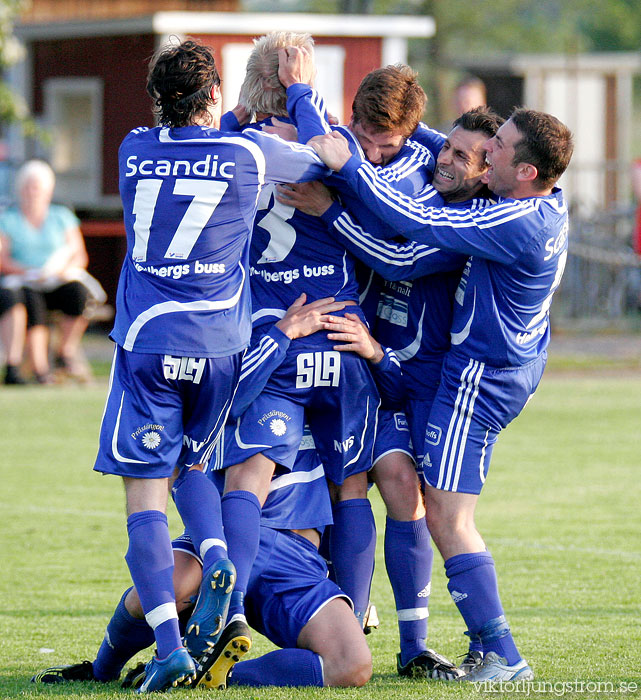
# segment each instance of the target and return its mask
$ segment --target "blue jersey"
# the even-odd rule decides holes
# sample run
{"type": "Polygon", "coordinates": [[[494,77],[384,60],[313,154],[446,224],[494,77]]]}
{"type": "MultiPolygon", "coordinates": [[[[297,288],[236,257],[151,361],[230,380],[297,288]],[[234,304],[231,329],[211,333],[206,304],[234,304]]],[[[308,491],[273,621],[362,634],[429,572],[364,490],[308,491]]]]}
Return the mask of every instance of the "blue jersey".
{"type": "MultiPolygon", "coordinates": [[[[407,140],[393,159],[384,166],[375,166],[378,176],[394,188],[412,197],[420,196],[435,206],[440,206],[444,201],[430,185],[435,167],[435,159],[428,147],[414,140],[407,140]]],[[[313,136],[327,132],[332,128],[336,128],[347,138],[350,149],[360,160],[365,161],[365,156],[357,139],[347,127],[330,127],[326,120],[322,100],[310,86],[303,84],[294,84],[287,89],[288,100],[287,107],[298,128],[300,141],[305,142],[313,136]]],[[[385,218],[380,218],[371,212],[347,189],[343,187],[340,174],[333,174],[324,181],[340,191],[342,204],[358,218],[358,222],[367,230],[375,229],[378,237],[392,239],[398,234],[385,218]]],[[[370,268],[357,264],[356,269],[359,286],[359,303],[370,324],[374,323],[382,281],[372,273],[370,268]]]]}
{"type": "MultiPolygon", "coordinates": [[[[420,400],[432,395],[439,381],[443,355],[449,350],[454,298],[467,258],[463,255],[414,242],[382,241],[362,229],[354,219],[336,203],[322,216],[330,228],[356,256],[379,274],[384,279],[378,302],[374,333],[376,337],[383,345],[392,347],[401,362],[407,385],[408,398],[420,400]]],[[[474,199],[452,206],[464,208],[477,208],[488,205],[490,200],[474,199]]]]}
{"type": "Polygon", "coordinates": [[[254,338],[251,345],[243,357],[238,384],[230,411],[230,418],[235,419],[242,415],[263,390],[272,373],[283,363],[291,342],[290,338],[274,325],[263,334],[254,338]]]}
{"type": "MultiPolygon", "coordinates": [[[[423,202],[436,206],[442,205],[443,201],[439,194],[432,188],[428,186],[432,179],[436,159],[429,148],[436,148],[437,141],[427,136],[433,132],[426,127],[416,131],[427,145],[413,139],[408,139],[391,161],[384,166],[369,166],[375,169],[379,177],[393,188],[410,196],[420,196],[423,202]]],[[[360,161],[365,161],[365,156],[357,139],[347,127],[330,127],[327,121],[323,103],[313,88],[305,84],[295,84],[287,88],[287,109],[298,130],[299,140],[304,143],[314,136],[326,133],[331,129],[338,129],[348,140],[350,149],[360,161]]],[[[360,223],[368,230],[372,226],[378,227],[380,237],[394,237],[396,233],[385,217],[379,217],[363,208],[359,200],[348,190],[340,187],[341,195],[346,207],[355,214],[357,209],[360,223]]],[[[341,186],[342,178],[341,173],[334,173],[324,181],[329,185],[341,186]]]]}
{"type": "Polygon", "coordinates": [[[444,143],[447,138],[447,136],[441,132],[432,128],[421,122],[415,131],[412,135],[412,140],[417,142],[428,148],[436,160],[444,143]]]}
{"type": "Polygon", "coordinates": [[[524,365],[541,355],[549,341],[549,310],[554,292],[560,283],[567,256],[568,234],[568,210],[560,189],[555,188],[550,195],[517,200],[506,198],[491,206],[479,210],[443,209],[430,208],[395,191],[379,178],[374,168],[353,157],[340,171],[347,185],[379,216],[387,216],[400,233],[414,240],[471,256],[457,290],[451,337],[452,352],[477,359],[494,367],[511,367],[524,365]]]}
{"type": "Polygon", "coordinates": [[[238,135],[196,125],[172,129],[164,127],[134,129],[125,138],[119,150],[120,186],[127,240],[127,252],[120,277],[113,339],[126,350],[147,353],[167,353],[198,357],[224,357],[246,348],[250,335],[249,242],[261,190],[270,183],[316,179],[328,173],[312,149],[256,131],[238,135]]]}
{"type": "MultiPolygon", "coordinates": [[[[249,255],[253,314],[252,319],[254,327],[270,324],[283,317],[287,308],[305,291],[308,302],[325,297],[333,296],[340,301],[358,301],[358,290],[354,269],[354,259],[336,240],[329,236],[325,225],[319,218],[306,215],[292,207],[277,202],[275,198],[275,185],[267,185],[262,189],[259,199],[249,255]]],[[[244,131],[244,135],[260,133],[262,126],[271,120],[265,120],[250,124],[244,131]]],[[[279,181],[294,182],[295,178],[285,176],[279,181]]]]}

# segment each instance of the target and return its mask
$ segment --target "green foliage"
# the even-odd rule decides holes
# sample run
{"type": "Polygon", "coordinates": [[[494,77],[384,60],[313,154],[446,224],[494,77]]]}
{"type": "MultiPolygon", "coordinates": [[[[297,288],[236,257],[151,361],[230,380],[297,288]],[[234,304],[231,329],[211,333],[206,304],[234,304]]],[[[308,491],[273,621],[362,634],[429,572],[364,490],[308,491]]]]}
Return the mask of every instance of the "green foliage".
{"type": "MultiPolygon", "coordinates": [[[[461,64],[471,64],[476,56],[486,59],[499,54],[547,53],[564,54],[599,51],[637,51],[641,45],[641,3],[637,0],[558,0],[553,2],[534,0],[407,0],[375,0],[366,4],[374,14],[424,14],[434,17],[437,33],[431,40],[412,40],[410,48],[410,64],[418,70],[429,97],[427,119],[431,124],[441,125],[450,117],[447,97],[461,74],[461,64]]],[[[324,12],[340,12],[345,3],[341,0],[331,4],[317,0],[302,0],[294,5],[297,10],[324,12]]],[[[251,8],[258,11],[262,6],[258,0],[252,0],[251,8]]]]}
{"type": "MultiPolygon", "coordinates": [[[[478,508],[477,524],[496,560],[503,602],[519,647],[537,673],[531,695],[555,698],[554,686],[569,698],[610,697],[608,693],[571,691],[582,683],[641,683],[638,656],[641,636],[637,617],[641,601],[638,580],[641,557],[641,528],[638,512],[641,495],[638,466],[641,439],[638,428],[641,411],[641,379],[637,372],[626,371],[610,376],[596,372],[548,372],[533,401],[500,438],[494,452],[490,474],[478,508]]],[[[40,688],[28,683],[33,671],[51,665],[93,658],[110,615],[129,578],[123,556],[127,545],[122,487],[117,479],[91,472],[106,387],[0,387],[0,452],[4,469],[0,505],[3,515],[3,574],[0,585],[3,604],[0,619],[0,698],[45,698],[103,699],[132,696],[114,683],[40,688]]],[[[393,601],[383,562],[384,509],[374,489],[372,493],[379,532],[377,563],[372,596],[381,617],[381,627],[367,638],[374,656],[374,677],[364,689],[228,689],[225,700],[297,700],[329,698],[380,700],[480,698],[478,688],[399,679],[394,666],[398,642],[393,601]]],[[[441,558],[436,555],[430,605],[430,645],[453,658],[464,651],[463,624],[447,592],[441,558]]],[[[258,637],[253,655],[273,649],[267,641],[258,637]]],[[[181,531],[175,512],[169,512],[172,533],[181,531]]],[[[211,697],[211,692],[196,691],[196,697],[211,697]]]]}
{"type": "MultiPolygon", "coordinates": [[[[0,0],[0,76],[4,74],[7,69],[24,58],[24,49],[13,34],[14,20],[27,3],[26,0],[0,0]]],[[[12,90],[4,79],[0,78],[0,123],[5,125],[20,124],[26,137],[44,138],[44,134],[31,117],[27,106],[23,98],[12,90]]]]}
{"type": "Polygon", "coordinates": [[[513,52],[523,53],[532,52],[621,51],[636,51],[641,45],[641,4],[636,0],[558,0],[554,2],[541,2],[537,0],[495,0],[491,3],[480,0],[375,0],[372,11],[377,14],[427,14],[434,17],[448,56],[453,57],[461,54],[513,52]]]}

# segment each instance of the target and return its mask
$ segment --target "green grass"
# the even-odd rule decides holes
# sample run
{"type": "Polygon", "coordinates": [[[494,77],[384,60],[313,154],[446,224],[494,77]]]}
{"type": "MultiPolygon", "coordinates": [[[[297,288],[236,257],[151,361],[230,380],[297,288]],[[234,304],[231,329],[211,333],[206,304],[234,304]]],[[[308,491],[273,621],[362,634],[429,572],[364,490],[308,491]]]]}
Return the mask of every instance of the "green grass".
{"type": "MultiPolygon", "coordinates": [[[[636,682],[641,689],[641,538],[639,461],[641,452],[641,377],[633,373],[617,376],[586,374],[577,377],[551,370],[522,416],[502,435],[495,450],[490,475],[478,509],[477,524],[496,560],[503,602],[518,645],[541,683],[611,682],[617,691],[621,682],[636,682]]],[[[0,631],[0,698],[112,698],[131,694],[115,685],[72,684],[61,687],[34,687],[28,682],[34,670],[93,657],[120,593],[129,584],[124,555],[127,546],[123,494],[119,480],[91,472],[106,387],[0,388],[0,452],[4,485],[0,497],[3,526],[0,631]]],[[[390,699],[479,697],[486,694],[472,687],[399,680],[394,669],[397,635],[392,598],[383,563],[381,535],[372,597],[378,609],[382,627],[368,637],[374,657],[374,676],[366,688],[345,690],[229,689],[224,697],[284,699],[325,697],[390,699]]],[[[462,621],[447,594],[441,558],[436,555],[430,609],[430,645],[453,658],[465,650],[462,621]]],[[[591,698],[611,695],[584,685],[585,692],[563,689],[565,696],[591,698]]],[[[377,495],[372,495],[382,536],[383,509],[377,495]]],[[[260,654],[272,646],[260,638],[254,648],[260,654]]],[[[172,533],[181,528],[174,512],[169,514],[172,533]]],[[[531,695],[554,697],[535,684],[531,695]]]]}

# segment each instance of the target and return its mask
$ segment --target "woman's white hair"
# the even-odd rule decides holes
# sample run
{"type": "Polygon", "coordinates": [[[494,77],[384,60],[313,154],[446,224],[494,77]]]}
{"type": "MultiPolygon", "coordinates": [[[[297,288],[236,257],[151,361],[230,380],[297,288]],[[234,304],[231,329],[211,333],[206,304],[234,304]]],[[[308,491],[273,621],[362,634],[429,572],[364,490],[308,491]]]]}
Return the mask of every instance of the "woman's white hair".
{"type": "Polygon", "coordinates": [[[43,185],[47,186],[53,191],[55,184],[55,175],[53,170],[49,164],[41,160],[34,159],[28,161],[21,166],[17,172],[15,183],[17,192],[20,192],[25,183],[29,180],[34,179],[40,181],[43,185]]]}
{"type": "Polygon", "coordinates": [[[307,33],[298,33],[287,31],[275,31],[254,40],[254,48],[247,62],[246,75],[240,91],[240,103],[253,115],[260,113],[278,116],[287,116],[286,103],[286,91],[278,78],[278,49],[289,46],[304,47],[313,50],[314,41],[311,35],[307,33]]]}

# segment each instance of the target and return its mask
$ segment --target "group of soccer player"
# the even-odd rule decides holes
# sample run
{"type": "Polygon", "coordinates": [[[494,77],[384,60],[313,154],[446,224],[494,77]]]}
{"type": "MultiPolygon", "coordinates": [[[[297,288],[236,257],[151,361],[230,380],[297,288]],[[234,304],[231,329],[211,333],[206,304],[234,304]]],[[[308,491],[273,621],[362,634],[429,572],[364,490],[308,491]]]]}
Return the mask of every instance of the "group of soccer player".
{"type": "Polygon", "coordinates": [[[95,470],[124,478],[129,544],[126,559],[134,585],[122,595],[94,661],[45,669],[33,681],[116,680],[133,655],[156,643],[154,658],[124,679],[141,694],[183,685],[223,688],[228,685],[361,686],[371,677],[372,663],[366,637],[376,532],[367,489],[375,483],[386,505],[385,561],[396,604],[400,643],[397,665],[399,675],[445,680],[530,680],[534,675],[514,643],[499,597],[494,562],[474,524],[474,512],[498,434],[520,412],[537,387],[545,365],[551,298],[560,282],[567,253],[568,209],[556,184],[572,155],[572,135],[553,115],[517,108],[506,122],[486,107],[459,116],[447,137],[420,123],[427,98],[408,66],[390,66],[368,73],[358,89],[349,126],[332,126],[314,85],[313,42],[309,35],[278,31],[255,41],[238,107],[222,116],[220,82],[211,49],[190,40],[164,47],[151,62],[147,86],[160,126],[133,129],[119,148],[120,182],[128,247],[119,285],[113,339],[116,345],[95,470]],[[464,620],[470,647],[458,667],[427,646],[427,621],[433,557],[431,539],[444,559],[449,591],[464,620]],[[261,657],[242,660],[251,647],[250,625],[281,648],[261,657]],[[171,543],[166,514],[169,491],[185,526],[185,533],[171,543]]]}

